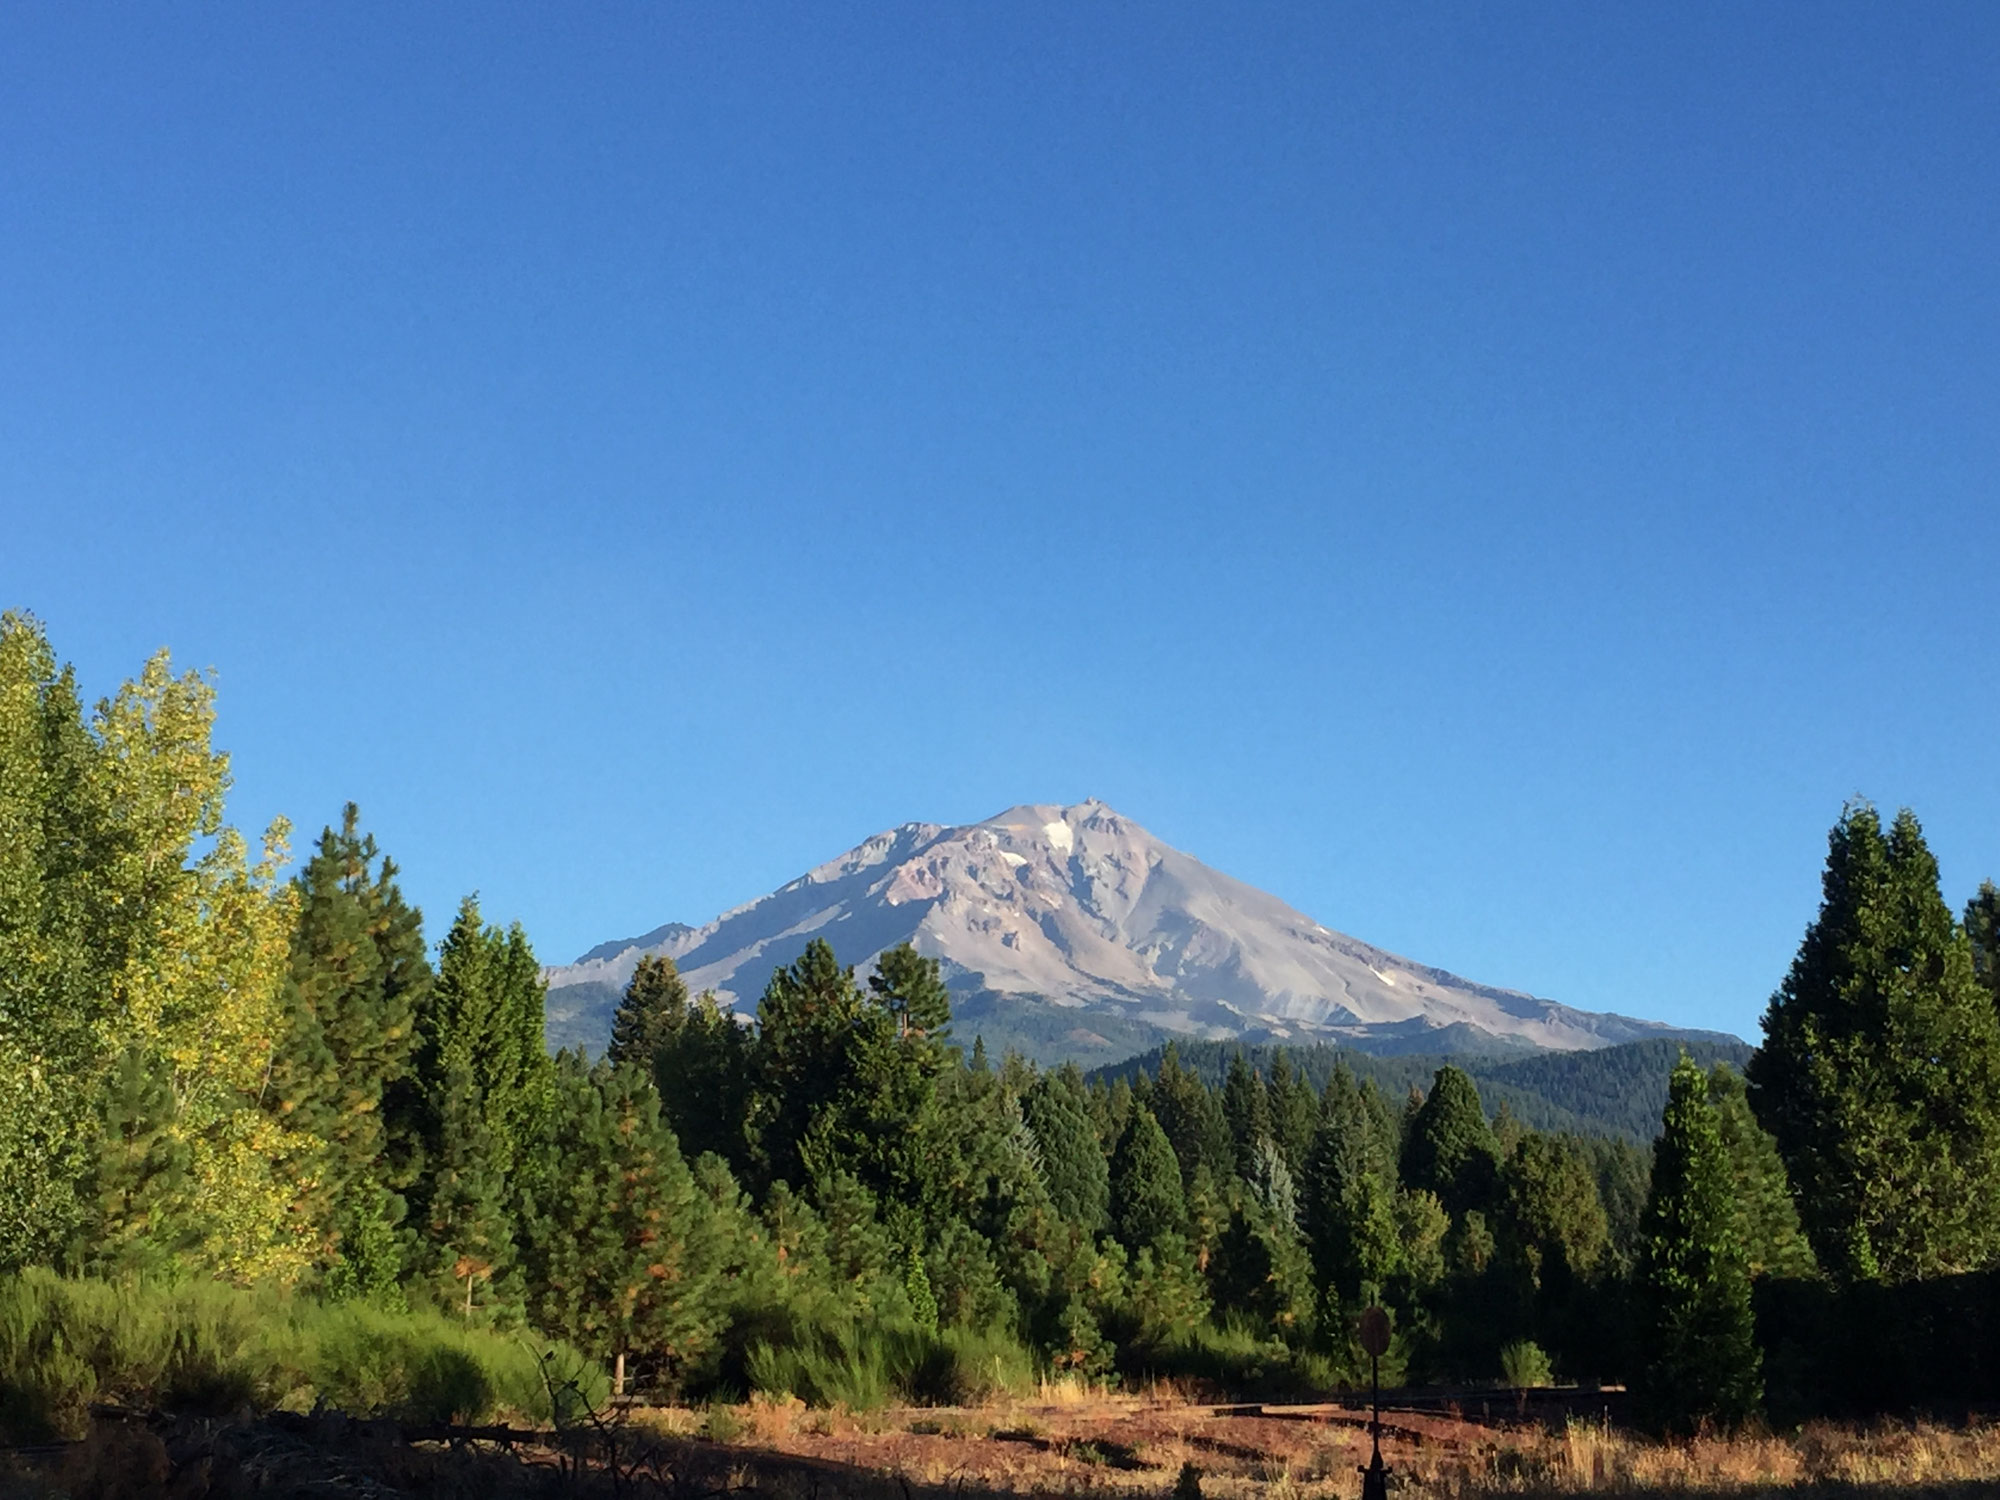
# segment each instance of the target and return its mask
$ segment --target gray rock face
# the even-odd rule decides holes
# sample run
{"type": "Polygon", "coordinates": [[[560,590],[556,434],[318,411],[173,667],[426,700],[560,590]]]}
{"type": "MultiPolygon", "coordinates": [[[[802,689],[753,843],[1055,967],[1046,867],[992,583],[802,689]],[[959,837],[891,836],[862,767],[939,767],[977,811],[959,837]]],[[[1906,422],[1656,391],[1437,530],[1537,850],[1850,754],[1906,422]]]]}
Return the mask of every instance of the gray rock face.
{"type": "Polygon", "coordinates": [[[865,969],[882,950],[905,941],[942,960],[953,989],[996,1014],[1009,1006],[1067,1009],[1085,1037],[1093,1016],[1138,1022],[1151,1032],[1213,1038],[1343,1042],[1372,1050],[1457,1052],[1498,1048],[1585,1049],[1678,1032],[1661,1024],[1578,1010],[1511,990],[1477,984],[1334,933],[1263,892],[1209,868],[1098,801],[1071,806],[1023,805],[963,828],[913,823],[882,833],[780,889],[695,929],[672,923],[640,938],[600,945],[574,964],[548,970],[552,1039],[602,1046],[611,1002],[644,952],[673,956],[693,991],[707,990],[748,1015],[775,967],[792,962],[815,936],[828,939],[841,961],[865,969]]]}

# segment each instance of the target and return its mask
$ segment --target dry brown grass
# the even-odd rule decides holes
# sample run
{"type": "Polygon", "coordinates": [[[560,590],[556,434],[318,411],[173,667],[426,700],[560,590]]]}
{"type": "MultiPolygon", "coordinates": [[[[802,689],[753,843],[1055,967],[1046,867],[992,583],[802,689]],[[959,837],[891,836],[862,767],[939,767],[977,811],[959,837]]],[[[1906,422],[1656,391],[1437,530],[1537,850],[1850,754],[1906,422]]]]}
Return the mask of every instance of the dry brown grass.
{"type": "Polygon", "coordinates": [[[1817,1423],[1788,1436],[1764,1433],[1700,1437],[1678,1442],[1651,1442],[1595,1424],[1574,1423],[1562,1431],[1543,1434],[1512,1452],[1469,1464],[1450,1456],[1412,1466],[1433,1494],[1468,1497],[1683,1494],[1743,1497],[1797,1493],[1831,1495],[2000,1494],[2000,1427],[1947,1428],[1924,1423],[1883,1423],[1865,1429],[1817,1423]]]}
{"type": "MultiPolygon", "coordinates": [[[[807,1411],[782,1402],[740,1407],[733,1445],[770,1455],[836,1463],[852,1475],[969,1495],[1163,1496],[1186,1462],[1200,1468],[1207,1500],[1343,1500],[1358,1493],[1358,1471],[1370,1452],[1362,1413],[1352,1409],[1221,1408],[1188,1402],[1171,1390],[1122,1393],[1063,1381],[1025,1398],[965,1409],[932,1408],[861,1413],[807,1411]]],[[[1867,1429],[1817,1425],[1789,1435],[1761,1434],[1656,1442],[1599,1423],[1573,1422],[1561,1428],[1463,1421],[1452,1415],[1388,1413],[1383,1447],[1401,1495],[1477,1500],[1489,1497],[1703,1495],[1739,1500],[1786,1494],[1926,1500],[2000,1493],[2000,1427],[1884,1423],[1867,1429]]],[[[680,1419],[664,1419],[668,1430],[690,1430],[680,1419]]]]}
{"type": "MultiPolygon", "coordinates": [[[[337,1417],[152,1428],[100,1423],[91,1440],[26,1465],[0,1454],[0,1493],[97,1500],[264,1495],[461,1497],[465,1500],[542,1500],[546,1496],[659,1494],[677,1500],[741,1493],[757,1500],[992,1500],[1041,1494],[1088,1500],[1165,1500],[1185,1462],[1200,1468],[1205,1500],[1349,1500],[1369,1451],[1363,1413],[1347,1408],[1225,1408],[1098,1389],[971,1408],[854,1412],[809,1410],[790,1400],[632,1414],[675,1473],[700,1482],[646,1490],[559,1481],[556,1453],[399,1444],[385,1424],[349,1424],[337,1417]]],[[[1733,1500],[1786,1496],[1836,1500],[1961,1500],[2000,1494],[2000,1426],[1894,1423],[1658,1443],[1591,1421],[1557,1427],[1464,1421],[1453,1415],[1391,1411],[1383,1445],[1400,1497],[1452,1500],[1672,1496],[1733,1500]]]]}

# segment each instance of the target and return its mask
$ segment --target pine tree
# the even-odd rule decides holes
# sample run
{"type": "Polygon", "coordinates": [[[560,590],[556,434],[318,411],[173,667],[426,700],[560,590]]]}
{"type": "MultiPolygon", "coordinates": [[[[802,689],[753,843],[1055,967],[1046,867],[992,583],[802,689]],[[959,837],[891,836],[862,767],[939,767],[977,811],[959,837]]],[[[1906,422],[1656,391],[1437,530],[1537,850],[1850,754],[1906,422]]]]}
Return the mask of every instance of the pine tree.
{"type": "Polygon", "coordinates": [[[632,1064],[652,1073],[663,1051],[674,1043],[687,1023],[690,1006],[687,988],[672,957],[665,955],[642,954],[625,988],[614,1016],[606,1058],[615,1065],[632,1064]]]}
{"type": "Polygon", "coordinates": [[[1090,1118],[1082,1077],[1073,1063],[1063,1067],[1038,1079],[1022,1099],[1023,1114],[1039,1145],[1044,1179],[1054,1211],[1093,1235],[1109,1221],[1109,1168],[1090,1118]]]}
{"type": "Polygon", "coordinates": [[[1737,1237],[1745,1252],[1747,1268],[1752,1276],[1811,1277],[1819,1270],[1803,1228],[1776,1145],[1752,1114],[1742,1076],[1720,1061],[1708,1072],[1710,1098],[1717,1111],[1725,1152],[1730,1163],[1737,1237]]]}
{"type": "Polygon", "coordinates": [[[1195,1073],[1181,1066],[1177,1047],[1170,1042],[1163,1051],[1161,1062],[1146,1102],[1173,1149],[1185,1186],[1190,1185],[1202,1167],[1221,1180],[1235,1174],[1235,1147],[1219,1100],[1195,1073]]]}
{"type": "MultiPolygon", "coordinates": [[[[906,1211],[934,1226],[948,1213],[947,1194],[958,1179],[962,1134],[952,1128],[938,1082],[956,1061],[944,1038],[950,1015],[936,959],[924,959],[905,946],[883,956],[894,982],[873,975],[870,992],[845,1033],[840,1085],[808,1127],[800,1153],[811,1182],[837,1170],[854,1174],[888,1212],[906,1211]]],[[[1018,1125],[1017,1113],[1005,1122],[1010,1130],[1018,1125]]]]}
{"type": "Polygon", "coordinates": [[[1272,1218],[1252,1196],[1240,1195],[1219,1233],[1209,1276],[1217,1303],[1233,1311],[1249,1314],[1286,1341],[1295,1342],[1311,1331],[1314,1321],[1313,1267],[1294,1229],[1272,1218]]]}
{"type": "Polygon", "coordinates": [[[191,1146],[176,1128],[176,1102],[165,1064],[143,1048],[125,1047],[110,1069],[101,1094],[98,1148],[89,1183],[93,1199],[88,1232],[70,1249],[71,1266],[96,1276],[142,1276],[173,1280],[180,1260],[197,1249],[200,1239],[194,1223],[191,1146]]]}
{"type": "Polygon", "coordinates": [[[441,1084],[413,1267],[418,1292],[433,1303],[466,1318],[505,1324],[516,1316],[522,1292],[517,1240],[518,1214],[501,1162],[502,1150],[485,1115],[479,1091],[467,1066],[455,1063],[441,1084]]]}
{"type": "Polygon", "coordinates": [[[1308,1242],[1319,1280],[1350,1300],[1363,1282],[1382,1283],[1394,1269],[1398,1242],[1393,1223],[1394,1182],[1380,1132],[1362,1091],[1344,1061],[1338,1063],[1322,1095],[1319,1123],[1314,1136],[1301,1197],[1308,1242]]]}
{"type": "Polygon", "coordinates": [[[447,1278],[459,1284],[468,1311],[478,1305],[482,1286],[488,1299],[506,1309],[518,1302],[515,1238],[524,1199],[532,1199],[543,1158],[536,1148],[547,1123],[554,1080],[542,1039],[544,987],[538,965],[518,923],[505,932],[483,924],[475,897],[467,897],[441,946],[436,980],[417,1011],[413,1079],[424,1170],[407,1195],[421,1242],[414,1262],[435,1296],[447,1278]]]}
{"type": "Polygon", "coordinates": [[[1573,1316],[1585,1285],[1603,1258],[1608,1239],[1608,1225],[1590,1163],[1581,1150],[1564,1138],[1523,1131],[1499,1171],[1492,1218],[1495,1246],[1491,1267],[1479,1291],[1486,1322],[1504,1337],[1521,1335],[1549,1345],[1573,1316]]]}
{"type": "Polygon", "coordinates": [[[763,1181],[803,1185],[812,1175],[803,1153],[810,1129],[850,1084],[855,1060],[851,1044],[865,1007],[852,970],[841,966],[826,941],[813,938],[797,961],[775,971],[760,1000],[752,1064],[754,1080],[749,1121],[755,1156],[763,1181]]]}
{"type": "Polygon", "coordinates": [[[942,1037],[949,1029],[951,1014],[949,991],[943,981],[939,961],[922,957],[906,942],[881,953],[867,982],[870,991],[895,1020],[898,1037],[918,1035],[942,1037]]]}
{"type": "Polygon", "coordinates": [[[1996,1004],[2000,1004],[2000,889],[1991,881],[1985,881],[1967,906],[1964,919],[1964,927],[1972,947],[1975,976],[1994,998],[1996,1004]]]}
{"type": "MultiPolygon", "coordinates": [[[[834,1172],[814,1183],[815,1206],[826,1230],[827,1272],[839,1300],[861,1318],[877,1321],[899,1321],[914,1293],[904,1290],[910,1267],[913,1239],[900,1243],[881,1222],[876,1201],[852,1174],[834,1172]]],[[[935,1298],[930,1311],[935,1319],[935,1298]]]]}
{"type": "Polygon", "coordinates": [[[1272,1136],[1295,1178],[1303,1172],[1309,1155],[1318,1114],[1318,1101],[1307,1082],[1292,1066],[1285,1051],[1280,1049],[1272,1060],[1268,1092],[1272,1136]]]}
{"type": "Polygon", "coordinates": [[[639,1355],[642,1379],[673,1384],[708,1353],[728,1315],[704,1252],[696,1188],[673,1138],[660,1119],[657,1094],[645,1073],[631,1065],[586,1070],[581,1059],[566,1053],[556,1065],[552,1125],[546,1145],[550,1168],[539,1176],[543,1191],[526,1230],[531,1316],[537,1327],[603,1360],[639,1355]]]}
{"type": "Polygon", "coordinates": [[[483,924],[476,897],[467,896],[441,946],[436,980],[418,1013],[415,1070],[431,1104],[433,1122],[442,1118],[443,1099],[462,1069],[489,1141],[492,1167],[504,1178],[513,1172],[545,1123],[551,1084],[550,1062],[543,1038],[544,987],[539,966],[518,923],[505,930],[483,924]]]}
{"type": "Polygon", "coordinates": [[[1112,1208],[1120,1239],[1133,1253],[1161,1242],[1164,1237],[1184,1235],[1187,1227],[1187,1208],[1178,1165],[1166,1136],[1151,1111],[1136,1105],[1110,1165],[1112,1208]]]}
{"type": "Polygon", "coordinates": [[[394,1228],[405,1213],[388,1125],[395,1112],[394,1089],[412,1071],[416,1007],[428,994],[433,978],[422,939],[421,914],[403,900],[394,863],[381,856],[372,836],[360,832],[358,808],[349,802],[339,831],[324,829],[313,858],[295,880],[300,916],[292,937],[287,990],[288,1036],[275,1055],[264,1097],[266,1110],[301,1123],[325,1149],[295,1171],[317,1183],[309,1216],[329,1227],[329,1285],[337,1291],[386,1290],[398,1277],[394,1228]]]}
{"type": "Polygon", "coordinates": [[[1675,1068],[1655,1157],[1639,1274],[1646,1358],[1642,1392],[1658,1420],[1683,1430],[1707,1419],[1733,1423],[1749,1418],[1761,1402],[1760,1357],[1754,1338],[1748,1267],[1736,1231],[1731,1169],[1705,1075],[1685,1054],[1675,1068]]]}
{"type": "Polygon", "coordinates": [[[1300,1228],[1300,1213],[1296,1183],[1283,1153],[1272,1139],[1266,1137],[1259,1143],[1246,1184],[1252,1195],[1271,1220],[1294,1232],[1300,1228]]]}
{"type": "Polygon", "coordinates": [[[1271,1136],[1271,1122],[1268,1095],[1261,1076],[1251,1070],[1240,1048],[1232,1056],[1227,1072],[1221,1100],[1222,1112],[1228,1128],[1232,1149],[1231,1165],[1237,1178],[1248,1181],[1254,1176],[1259,1146],[1271,1136]]]}
{"type": "Polygon", "coordinates": [[[1395,1194],[1391,1209],[1398,1238],[1397,1264],[1402,1283],[1397,1300],[1405,1306],[1413,1306],[1445,1278],[1447,1268],[1446,1245],[1451,1229],[1449,1217],[1433,1193],[1400,1189],[1395,1194]]]}
{"type": "Polygon", "coordinates": [[[1498,1148],[1471,1077],[1449,1063],[1436,1071],[1433,1088],[1412,1115],[1402,1148],[1401,1175],[1407,1187],[1433,1192],[1455,1218],[1470,1209],[1485,1209],[1491,1200],[1498,1163],[1498,1148]]]}
{"type": "Polygon", "coordinates": [[[2000,1018],[1974,975],[1972,946],[1940,896],[1936,864],[1913,814],[1902,811],[1886,834],[1873,807],[1851,805],[1831,833],[1821,909],[1763,1020],[1765,1042],[1748,1066],[1752,1107],[1784,1157],[1806,1230],[1822,1267],[1843,1280],[1929,1276],[1987,1266],[2000,1248],[2000,1018]]]}
{"type": "Polygon", "coordinates": [[[1531,1132],[1521,1134],[1511,1155],[1500,1168],[1495,1219],[1500,1254],[1512,1260],[1532,1285],[1538,1288],[1551,1277],[1563,1284],[1593,1271],[1607,1246],[1608,1225],[1592,1168],[1580,1149],[1560,1137],[1531,1132]]]}
{"type": "Polygon", "coordinates": [[[710,1151],[724,1158],[735,1172],[744,1172],[750,1163],[749,1117],[752,1101],[753,1044],[751,1034],[730,1012],[722,1010],[713,992],[706,992],[689,1007],[684,1023],[664,1040],[655,1056],[654,1076],[662,1098],[663,1115],[690,1161],[710,1151]]]}
{"type": "Polygon", "coordinates": [[[1627,1140],[1585,1137],[1579,1143],[1589,1159],[1606,1216],[1611,1269],[1618,1276],[1628,1273],[1638,1253],[1644,1206],[1649,1189],[1651,1167],[1650,1148],[1642,1148],[1627,1140]]]}

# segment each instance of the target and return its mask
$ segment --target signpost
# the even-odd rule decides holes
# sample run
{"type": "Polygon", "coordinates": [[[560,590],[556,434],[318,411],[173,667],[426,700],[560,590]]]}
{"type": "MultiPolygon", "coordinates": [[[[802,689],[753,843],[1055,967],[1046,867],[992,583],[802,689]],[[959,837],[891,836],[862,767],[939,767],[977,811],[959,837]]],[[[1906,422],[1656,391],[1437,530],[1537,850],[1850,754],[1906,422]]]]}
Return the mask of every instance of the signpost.
{"type": "Polygon", "coordinates": [[[1362,1500],[1387,1500],[1387,1478],[1389,1472],[1383,1461],[1380,1449],[1380,1412],[1379,1359],[1389,1348],[1391,1329],[1389,1316],[1381,1306],[1371,1306],[1360,1315],[1357,1331],[1361,1345],[1371,1358],[1372,1415],[1370,1427],[1373,1452],[1369,1465],[1359,1471],[1363,1474],[1362,1500]]]}

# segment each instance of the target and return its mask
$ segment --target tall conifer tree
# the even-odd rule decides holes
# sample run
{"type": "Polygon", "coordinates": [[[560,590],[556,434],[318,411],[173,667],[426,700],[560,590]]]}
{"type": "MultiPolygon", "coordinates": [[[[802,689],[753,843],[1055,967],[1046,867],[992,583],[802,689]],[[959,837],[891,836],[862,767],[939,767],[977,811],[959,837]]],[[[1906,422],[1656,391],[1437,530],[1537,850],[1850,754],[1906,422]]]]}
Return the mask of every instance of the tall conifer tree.
{"type": "Polygon", "coordinates": [[[851,1083],[854,1060],[852,1044],[865,1007],[852,970],[841,966],[828,942],[814,938],[796,962],[774,972],[759,1003],[758,1030],[753,1052],[754,1089],[750,1125],[757,1163],[764,1181],[803,1185],[812,1176],[803,1154],[809,1130],[851,1083]]]}
{"type": "Polygon", "coordinates": [[[698,1194],[672,1135],[660,1119],[657,1094],[642,1070],[633,1066],[585,1068],[580,1058],[566,1053],[556,1064],[548,1169],[539,1175],[542,1191],[525,1233],[532,1317],[537,1326],[604,1360],[640,1355],[640,1377],[672,1383],[707,1354],[728,1315],[702,1235],[698,1194]]]}
{"type": "Polygon", "coordinates": [[[1178,1239],[1187,1229],[1187,1207],[1178,1166],[1164,1132],[1149,1109],[1136,1104],[1110,1166],[1112,1205],[1120,1239],[1133,1253],[1157,1244],[1170,1236],[1178,1239]]]}
{"type": "Polygon", "coordinates": [[[1181,1064],[1177,1047],[1171,1041],[1165,1048],[1146,1103],[1172,1147],[1181,1172],[1184,1191],[1190,1189],[1202,1168],[1219,1179],[1226,1180],[1235,1172],[1235,1148],[1220,1101],[1198,1075],[1181,1064]]]}
{"type": "Polygon", "coordinates": [[[394,1113],[394,1089],[411,1072],[417,1007],[427,996],[433,978],[421,933],[421,915],[402,899],[395,866],[360,829],[358,808],[349,802],[340,829],[324,829],[313,857],[295,880],[300,916],[292,938],[288,986],[289,1036],[274,1059],[265,1107],[303,1122],[324,1145],[313,1171],[323,1206],[312,1211],[330,1225],[331,1283],[338,1290],[386,1294],[399,1275],[393,1231],[405,1210],[396,1188],[404,1183],[386,1122],[394,1113]]]}
{"type": "Polygon", "coordinates": [[[1073,1063],[1040,1077],[1021,1100],[1025,1119],[1039,1144],[1044,1178],[1054,1211],[1094,1235],[1107,1223],[1109,1213],[1109,1169],[1088,1113],[1083,1079],[1073,1063]]]}
{"type": "Polygon", "coordinates": [[[1402,1179],[1409,1188],[1433,1192],[1454,1218],[1472,1209],[1486,1209],[1491,1199],[1498,1163],[1498,1146],[1470,1076],[1449,1063],[1436,1071],[1432,1089],[1413,1113],[1402,1147],[1402,1179]]]}
{"type": "Polygon", "coordinates": [[[1964,919],[1964,927],[1972,947],[1975,976],[2000,1005],[2000,889],[1990,880],[1984,882],[1968,904],[1964,919]]]}
{"type": "Polygon", "coordinates": [[[517,1302],[515,1235],[522,1196],[533,1192],[540,1155],[534,1149],[547,1123],[552,1083],[551,1065],[542,1040],[544,984],[520,925],[504,931],[483,924],[475,897],[467,897],[442,945],[435,983],[417,1011],[413,1084],[423,1143],[424,1171],[409,1193],[424,1246],[417,1255],[435,1293],[448,1280],[456,1284],[469,1310],[478,1306],[482,1285],[491,1299],[507,1307],[517,1302]]]}
{"type": "Polygon", "coordinates": [[[1733,1180],[1719,1120],[1702,1071],[1684,1055],[1672,1073],[1661,1135],[1656,1145],[1639,1274],[1646,1360],[1641,1391],[1658,1420],[1685,1429],[1709,1418],[1734,1423],[1749,1417],[1761,1402],[1760,1357],[1754,1338],[1748,1269],[1732,1201],[1733,1180]]]}
{"type": "Polygon", "coordinates": [[[1751,1276],[1808,1277],[1817,1274],[1818,1266],[1803,1230],[1783,1163],[1772,1138],[1757,1122],[1749,1106],[1745,1083],[1737,1072],[1719,1061],[1709,1071],[1709,1087],[1730,1166],[1737,1233],[1751,1276]]]}
{"type": "Polygon", "coordinates": [[[654,1074],[662,1099],[663,1115],[690,1161],[710,1151],[722,1156],[736,1172],[745,1171],[750,1161],[749,1120],[752,1103],[754,1042],[752,1035],[730,1012],[723,1010],[712,992],[706,992],[688,1008],[685,1022],[669,1036],[655,1057],[654,1074]]]}
{"type": "Polygon", "coordinates": [[[1292,1067],[1285,1050],[1280,1049],[1272,1060],[1268,1090],[1272,1136],[1295,1178],[1303,1173],[1310,1151],[1318,1113],[1318,1102],[1306,1080],[1292,1067]]]}
{"type": "Polygon", "coordinates": [[[1940,895],[1937,867],[1914,816],[1905,809],[1886,832],[1872,806],[1850,805],[1830,836],[1821,907],[1763,1021],[1765,1041],[1748,1066],[1752,1107],[1785,1158],[1806,1230],[1822,1267],[1843,1280],[1929,1276],[1984,1267],[2000,1252],[2000,1015],[1974,976],[1972,947],[1940,895]]]}
{"type": "Polygon", "coordinates": [[[676,1039],[688,1020],[689,994],[673,959],[667,955],[642,954],[627,984],[614,1017],[606,1058],[614,1064],[633,1064],[650,1073],[656,1066],[661,1053],[676,1039]]]}
{"type": "Polygon", "coordinates": [[[1268,1093],[1261,1076],[1252,1069],[1240,1049],[1233,1053],[1227,1070],[1221,1101],[1222,1112],[1228,1127],[1232,1148],[1232,1167],[1237,1178],[1248,1182],[1256,1176],[1259,1147],[1272,1135],[1268,1093]]]}

